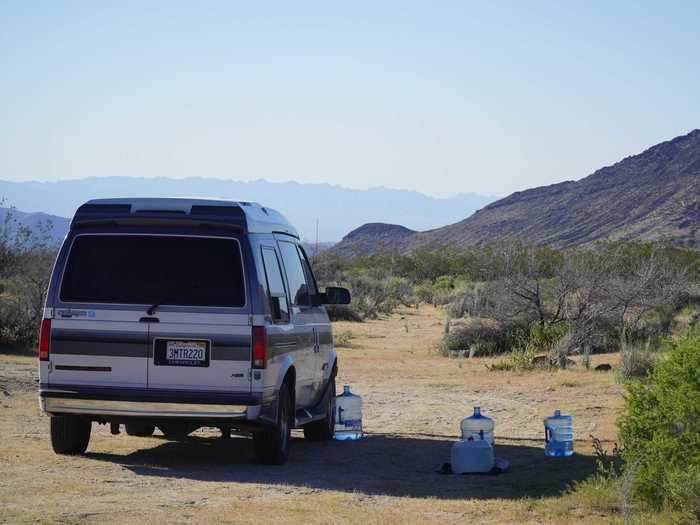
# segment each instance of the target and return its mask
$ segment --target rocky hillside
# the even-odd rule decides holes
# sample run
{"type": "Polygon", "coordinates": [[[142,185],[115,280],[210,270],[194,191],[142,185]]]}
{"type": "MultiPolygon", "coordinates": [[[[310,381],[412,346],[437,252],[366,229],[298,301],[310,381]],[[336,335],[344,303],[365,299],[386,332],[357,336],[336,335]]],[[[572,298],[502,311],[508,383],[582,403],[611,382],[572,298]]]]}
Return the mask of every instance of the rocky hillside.
{"type": "MultiPolygon", "coordinates": [[[[389,231],[382,232],[381,241],[385,247],[406,251],[425,245],[468,244],[500,240],[517,240],[560,247],[589,244],[599,240],[642,241],[665,241],[687,246],[700,247],[700,129],[654,146],[640,154],[626,158],[611,166],[605,167],[578,181],[570,181],[515,193],[489,205],[462,221],[437,229],[389,238],[389,231]]],[[[345,252],[365,253],[365,249],[372,246],[366,238],[355,247],[349,234],[336,248],[345,252]]]]}
{"type": "Polygon", "coordinates": [[[345,236],[340,243],[333,247],[332,251],[344,256],[372,253],[378,250],[385,249],[393,249],[397,248],[397,244],[412,239],[418,232],[399,225],[380,223],[368,223],[352,231],[345,236]]]}

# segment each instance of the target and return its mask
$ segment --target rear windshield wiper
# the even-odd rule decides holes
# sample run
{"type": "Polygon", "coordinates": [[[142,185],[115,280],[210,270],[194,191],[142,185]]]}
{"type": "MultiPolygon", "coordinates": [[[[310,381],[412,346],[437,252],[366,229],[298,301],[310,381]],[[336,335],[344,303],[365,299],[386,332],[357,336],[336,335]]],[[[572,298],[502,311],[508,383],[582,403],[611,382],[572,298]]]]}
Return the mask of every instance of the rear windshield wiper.
{"type": "MultiPolygon", "coordinates": [[[[146,311],[147,315],[151,316],[155,314],[156,309],[168,301],[172,300],[174,292],[178,291],[178,286],[172,288],[166,293],[164,297],[153,304],[146,311]]],[[[197,289],[207,286],[210,283],[196,283],[179,291],[183,294],[185,294],[197,289]]]]}
{"type": "Polygon", "coordinates": [[[162,303],[158,302],[156,303],[155,303],[147,309],[146,313],[150,316],[154,315],[156,310],[160,305],[162,303]]]}

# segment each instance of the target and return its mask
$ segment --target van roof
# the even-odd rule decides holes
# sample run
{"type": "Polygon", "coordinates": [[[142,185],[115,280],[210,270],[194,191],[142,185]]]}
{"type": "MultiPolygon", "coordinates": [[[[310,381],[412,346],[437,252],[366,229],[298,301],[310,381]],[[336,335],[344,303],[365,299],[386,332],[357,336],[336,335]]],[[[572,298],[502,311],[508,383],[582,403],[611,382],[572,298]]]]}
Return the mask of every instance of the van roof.
{"type": "Polygon", "coordinates": [[[236,201],[209,199],[175,198],[113,198],[90,200],[78,208],[71,223],[71,228],[83,225],[108,222],[159,222],[174,220],[238,227],[249,233],[285,233],[299,238],[298,232],[280,212],[251,201],[236,201]]]}

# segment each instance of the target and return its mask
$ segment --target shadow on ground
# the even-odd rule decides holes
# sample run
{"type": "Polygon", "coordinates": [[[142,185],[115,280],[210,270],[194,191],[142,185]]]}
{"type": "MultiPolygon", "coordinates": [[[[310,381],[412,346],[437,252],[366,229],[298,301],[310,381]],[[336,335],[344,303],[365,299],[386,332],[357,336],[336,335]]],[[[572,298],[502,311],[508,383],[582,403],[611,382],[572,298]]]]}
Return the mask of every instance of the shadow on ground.
{"type": "Polygon", "coordinates": [[[311,443],[300,439],[293,439],[290,461],[284,466],[271,466],[255,464],[250,439],[191,438],[183,442],[163,442],[153,437],[155,446],[125,455],[89,452],[87,458],[119,464],[141,476],[171,477],[205,481],[288,485],[300,487],[403,497],[451,499],[474,498],[512,498],[552,496],[562,493],[569,485],[590,475],[594,469],[594,457],[576,454],[568,458],[549,458],[544,456],[541,444],[534,442],[502,442],[496,445],[496,455],[510,461],[510,471],[497,475],[442,475],[435,471],[448,460],[452,441],[445,438],[421,438],[413,436],[372,434],[360,441],[311,443]]]}

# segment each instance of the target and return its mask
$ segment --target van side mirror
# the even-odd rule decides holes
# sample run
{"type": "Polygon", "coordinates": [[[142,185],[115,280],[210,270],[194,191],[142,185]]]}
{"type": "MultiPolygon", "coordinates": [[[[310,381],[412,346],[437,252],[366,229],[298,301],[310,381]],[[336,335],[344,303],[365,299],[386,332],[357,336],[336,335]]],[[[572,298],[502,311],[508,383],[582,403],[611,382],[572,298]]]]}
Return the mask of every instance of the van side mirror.
{"type": "Polygon", "coordinates": [[[327,287],[324,293],[321,293],[317,296],[319,304],[332,304],[339,305],[350,304],[351,298],[349,290],[341,287],[327,287]]]}

